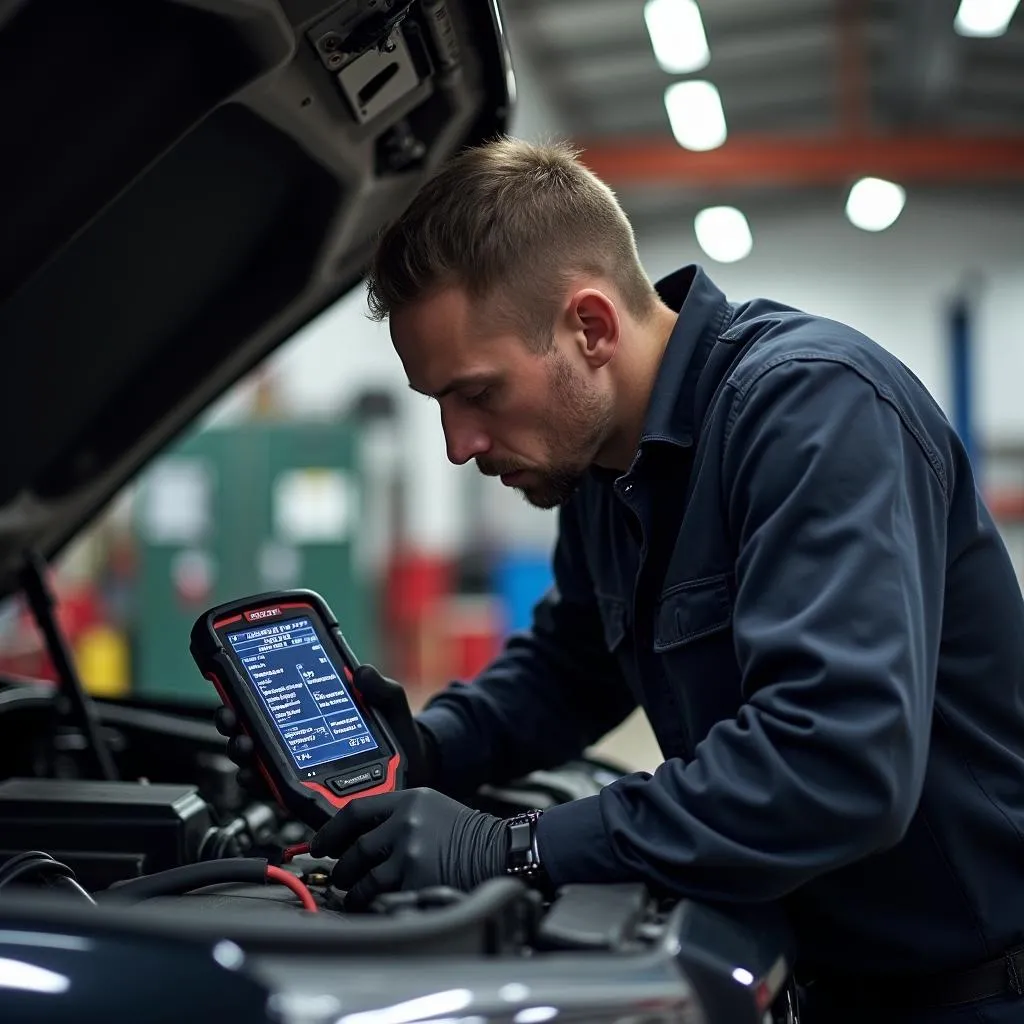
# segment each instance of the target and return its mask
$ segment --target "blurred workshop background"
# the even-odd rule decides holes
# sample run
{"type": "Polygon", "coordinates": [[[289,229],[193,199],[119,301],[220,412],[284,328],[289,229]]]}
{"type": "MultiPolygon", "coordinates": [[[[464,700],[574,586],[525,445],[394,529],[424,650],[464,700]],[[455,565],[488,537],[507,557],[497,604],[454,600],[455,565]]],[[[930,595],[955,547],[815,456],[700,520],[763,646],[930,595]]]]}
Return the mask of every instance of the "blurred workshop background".
{"type": "MultiPolygon", "coordinates": [[[[504,0],[520,95],[511,133],[529,139],[571,139],[584,149],[584,160],[613,186],[634,222],[642,256],[653,279],[689,261],[701,262],[734,300],[765,295],[851,323],[899,355],[933,391],[967,442],[1020,573],[1024,571],[1024,21],[1011,0],[504,0]]],[[[95,692],[212,702],[212,689],[197,674],[187,651],[189,626],[204,606],[255,591],[305,585],[324,593],[358,653],[405,683],[417,704],[452,678],[469,678],[494,654],[509,631],[523,626],[548,581],[555,520],[476,472],[447,463],[436,405],[409,390],[384,328],[369,321],[360,289],[304,328],[252,376],[244,380],[119,497],[93,531],[64,554],[54,574],[64,618],[86,685],[95,692]]],[[[52,674],[42,644],[19,602],[0,607],[0,668],[17,673],[52,674]]],[[[604,747],[634,767],[652,768],[659,759],[646,723],[634,717],[604,747]]]]}

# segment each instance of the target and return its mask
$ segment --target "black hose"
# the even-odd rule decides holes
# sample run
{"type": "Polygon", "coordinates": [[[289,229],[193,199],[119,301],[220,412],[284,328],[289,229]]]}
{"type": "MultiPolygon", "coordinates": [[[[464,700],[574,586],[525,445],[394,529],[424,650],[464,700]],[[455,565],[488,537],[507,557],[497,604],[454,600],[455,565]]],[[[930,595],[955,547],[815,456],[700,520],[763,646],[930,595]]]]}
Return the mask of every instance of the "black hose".
{"type": "Polygon", "coordinates": [[[0,865],[0,883],[6,874],[19,864],[30,860],[38,862],[43,861],[54,861],[53,856],[44,851],[32,850],[28,850],[12,856],[0,865]]]}
{"type": "Polygon", "coordinates": [[[11,870],[5,871],[0,881],[0,889],[19,878],[30,874],[51,875],[60,875],[70,878],[75,877],[72,869],[66,865],[49,858],[38,858],[40,859],[27,860],[14,866],[11,870]]]}
{"type": "Polygon", "coordinates": [[[159,896],[179,894],[209,885],[229,883],[265,884],[268,860],[260,858],[236,858],[224,860],[201,862],[115,883],[103,894],[133,902],[159,896]]]}
{"type": "Polygon", "coordinates": [[[78,882],[74,871],[68,866],[55,860],[50,854],[43,851],[25,851],[10,858],[0,866],[0,888],[21,876],[36,872],[41,872],[49,886],[57,889],[71,892],[91,903],[96,904],[92,897],[78,882]]]}
{"type": "Polygon", "coordinates": [[[92,896],[77,880],[72,873],[71,875],[58,875],[47,881],[56,889],[65,891],[80,898],[89,903],[95,905],[96,903],[92,896]]]}

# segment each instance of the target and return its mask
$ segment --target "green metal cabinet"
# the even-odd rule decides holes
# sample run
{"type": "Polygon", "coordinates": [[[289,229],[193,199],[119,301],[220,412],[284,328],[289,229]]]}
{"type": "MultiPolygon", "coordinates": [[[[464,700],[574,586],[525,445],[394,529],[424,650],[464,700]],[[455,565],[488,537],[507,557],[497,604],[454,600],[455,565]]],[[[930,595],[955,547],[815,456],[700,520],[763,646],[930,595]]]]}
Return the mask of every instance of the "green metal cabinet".
{"type": "Polygon", "coordinates": [[[188,652],[189,631],[197,616],[208,606],[260,591],[294,587],[310,588],[324,595],[359,657],[372,661],[375,651],[371,585],[362,575],[357,554],[363,514],[355,429],[347,423],[301,424],[258,421],[235,426],[209,428],[185,438],[158,460],[143,477],[135,506],[140,555],[132,672],[134,693],[155,698],[183,698],[211,703],[216,699],[210,684],[200,677],[188,652]]]}

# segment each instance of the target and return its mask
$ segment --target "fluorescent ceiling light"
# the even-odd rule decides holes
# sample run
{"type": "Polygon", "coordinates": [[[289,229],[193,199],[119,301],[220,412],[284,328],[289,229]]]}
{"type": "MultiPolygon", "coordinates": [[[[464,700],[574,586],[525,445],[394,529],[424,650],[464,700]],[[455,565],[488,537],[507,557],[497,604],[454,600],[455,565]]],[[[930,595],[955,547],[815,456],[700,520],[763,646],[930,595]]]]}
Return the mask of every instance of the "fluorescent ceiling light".
{"type": "Polygon", "coordinates": [[[657,62],[664,71],[673,74],[688,74],[704,68],[710,62],[710,53],[700,11],[696,0],[647,0],[644,9],[645,21],[657,62]]]}
{"type": "Polygon", "coordinates": [[[961,35],[971,37],[996,37],[1004,34],[1019,4],[1019,0],[961,0],[955,20],[955,29],[961,35]]]}
{"type": "Polygon", "coordinates": [[[720,263],[733,263],[746,258],[752,250],[753,242],[751,231],[747,220],[741,211],[732,207],[720,206],[705,209],[696,215],[694,226],[698,242],[705,253],[712,259],[720,263]]]}
{"type": "Polygon", "coordinates": [[[727,139],[727,126],[719,92],[713,84],[706,81],[693,80],[671,84],[665,91],[664,100],[671,127],[676,140],[682,147],[696,151],[712,150],[722,145],[727,139]]]}
{"type": "Polygon", "coordinates": [[[846,207],[846,214],[851,223],[862,230],[877,232],[887,229],[898,219],[905,205],[906,193],[902,187],[894,183],[876,178],[864,178],[856,183],[850,191],[846,207]]]}

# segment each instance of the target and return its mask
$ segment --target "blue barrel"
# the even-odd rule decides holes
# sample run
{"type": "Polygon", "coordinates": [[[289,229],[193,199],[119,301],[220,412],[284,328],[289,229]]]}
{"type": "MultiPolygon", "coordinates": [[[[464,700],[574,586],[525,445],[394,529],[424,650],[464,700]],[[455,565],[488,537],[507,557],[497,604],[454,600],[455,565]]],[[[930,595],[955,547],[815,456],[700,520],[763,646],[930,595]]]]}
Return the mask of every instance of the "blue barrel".
{"type": "Polygon", "coordinates": [[[553,577],[550,554],[546,552],[508,551],[498,556],[494,570],[494,591],[503,606],[506,633],[523,630],[531,624],[533,607],[553,583],[553,577]]]}

